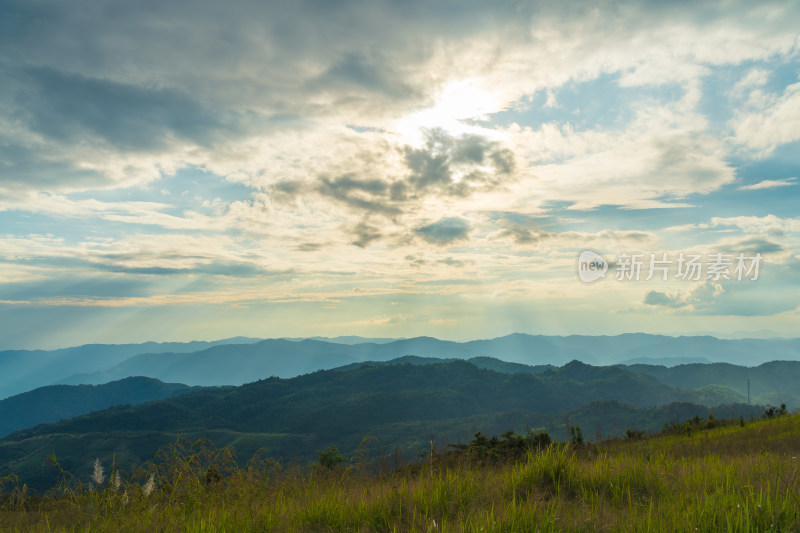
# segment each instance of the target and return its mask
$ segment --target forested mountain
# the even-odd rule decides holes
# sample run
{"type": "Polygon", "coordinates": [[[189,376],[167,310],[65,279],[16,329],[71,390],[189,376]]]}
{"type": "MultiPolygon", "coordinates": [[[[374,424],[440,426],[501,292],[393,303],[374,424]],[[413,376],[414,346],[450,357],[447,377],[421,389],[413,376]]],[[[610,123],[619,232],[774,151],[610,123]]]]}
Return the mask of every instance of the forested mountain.
{"type": "MultiPolygon", "coordinates": [[[[631,424],[657,428],[673,418],[679,419],[688,413],[706,415],[708,407],[742,400],[728,389],[688,390],[663,384],[654,377],[619,367],[594,367],[575,361],[562,367],[538,372],[501,373],[458,360],[439,364],[357,365],[350,369],[320,371],[290,379],[271,378],[237,387],[205,389],[137,406],[117,407],[54,423],[17,431],[0,441],[0,476],[14,471],[42,485],[52,480],[52,475],[41,471],[41,463],[53,451],[65,467],[81,469],[97,456],[124,464],[148,460],[159,448],[181,435],[191,438],[209,437],[219,445],[234,444],[243,461],[258,448],[267,448],[276,458],[305,461],[315,458],[315,451],[333,444],[351,452],[365,436],[375,436],[386,446],[398,445],[409,454],[430,442],[465,440],[475,431],[535,428],[551,431],[556,437],[565,435],[564,416],[575,418],[573,423],[585,418],[592,431],[598,426],[604,435],[622,434],[631,424]]],[[[738,405],[732,412],[755,415],[761,409],[738,405]]]]}
{"type": "Polygon", "coordinates": [[[80,385],[76,386],[58,385],[43,387],[0,400],[0,438],[15,430],[49,422],[53,422],[108,408],[115,405],[134,405],[162,399],[198,389],[183,384],[165,383],[152,378],[138,377],[131,377],[101,385],[80,385]]]}
{"type": "Polygon", "coordinates": [[[633,365],[625,367],[635,372],[652,375],[666,384],[687,388],[696,388],[711,385],[718,385],[730,387],[743,395],[747,395],[747,385],[749,380],[752,403],[757,403],[777,405],[785,403],[792,409],[800,406],[800,363],[796,361],[772,361],[753,367],[745,367],[724,363],[679,365],[671,368],[651,365],[633,365]]]}

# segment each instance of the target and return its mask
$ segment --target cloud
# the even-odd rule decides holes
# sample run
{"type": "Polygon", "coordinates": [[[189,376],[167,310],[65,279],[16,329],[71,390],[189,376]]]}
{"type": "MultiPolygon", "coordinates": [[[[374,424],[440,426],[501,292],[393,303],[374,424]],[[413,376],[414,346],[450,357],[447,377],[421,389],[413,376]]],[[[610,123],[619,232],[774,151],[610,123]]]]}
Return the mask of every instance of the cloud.
{"type": "Polygon", "coordinates": [[[365,248],[371,243],[383,237],[378,228],[372,226],[365,222],[361,222],[354,227],[351,231],[355,238],[355,240],[351,243],[361,248],[365,248]]]}
{"type": "Polygon", "coordinates": [[[572,231],[556,232],[544,231],[525,227],[518,224],[508,224],[505,228],[494,234],[492,238],[501,239],[508,239],[520,246],[531,246],[552,248],[581,246],[599,248],[607,248],[616,247],[623,243],[638,248],[654,244],[657,240],[655,235],[648,232],[633,230],[626,231],[612,230],[602,230],[596,233],[572,231]]]}
{"type": "Polygon", "coordinates": [[[633,209],[687,207],[686,203],[676,201],[693,194],[707,194],[735,180],[735,170],[726,160],[727,153],[722,142],[698,130],[697,123],[702,123],[702,117],[693,117],[700,122],[675,125],[671,120],[683,121],[679,114],[692,115],[673,106],[642,111],[625,132],[577,131],[569,125],[544,124],[537,130],[528,128],[510,132],[536,179],[524,181],[517,194],[534,200],[543,195],[551,201],[570,202],[572,209],[591,209],[604,205],[616,205],[633,209]]]}
{"type": "Polygon", "coordinates": [[[462,268],[474,262],[470,261],[466,261],[455,259],[452,257],[448,257],[444,259],[438,260],[438,263],[453,267],[462,268]]]}
{"type": "Polygon", "coordinates": [[[648,292],[645,297],[644,302],[645,304],[654,306],[681,307],[688,305],[687,302],[683,301],[679,296],[653,290],[648,292]]]}
{"type": "Polygon", "coordinates": [[[698,308],[709,309],[717,307],[714,300],[726,292],[721,284],[710,281],[705,281],[698,284],[691,290],[680,290],[673,293],[669,293],[652,290],[647,292],[644,300],[644,304],[654,306],[659,306],[675,308],[686,308],[693,309],[698,308]]]}
{"type": "Polygon", "coordinates": [[[378,213],[389,216],[401,214],[401,209],[391,204],[391,186],[381,179],[363,179],[350,175],[346,175],[331,179],[325,177],[321,178],[317,189],[320,194],[333,198],[355,209],[356,211],[378,213]]]}
{"type": "MultiPolygon", "coordinates": [[[[309,172],[271,182],[259,179],[250,185],[265,188],[273,208],[283,210],[282,204],[294,211],[301,207],[310,213],[325,214],[331,217],[362,218],[376,224],[375,216],[382,217],[381,224],[396,226],[397,232],[416,228],[431,209],[438,210],[444,203],[479,202],[482,195],[489,193],[503,194],[507,185],[516,179],[514,158],[510,150],[501,143],[475,134],[452,135],[442,130],[426,131],[422,147],[387,143],[375,132],[357,132],[350,130],[340,137],[342,158],[323,162],[331,171],[347,170],[341,173],[315,172],[323,169],[314,158],[300,159],[311,166],[309,172]]],[[[376,239],[363,239],[363,232],[357,232],[360,236],[354,240],[361,247],[376,239]]],[[[288,159],[285,154],[280,160],[288,159]]]]}
{"type": "Polygon", "coordinates": [[[434,129],[426,133],[426,141],[422,148],[405,147],[406,163],[410,171],[409,186],[416,194],[433,189],[437,192],[457,196],[465,196],[481,190],[494,188],[513,172],[515,166],[513,153],[499,144],[477,135],[463,135],[456,137],[449,135],[442,130],[434,129]]]}
{"type": "Polygon", "coordinates": [[[416,229],[416,234],[429,243],[441,246],[447,245],[460,240],[464,240],[468,238],[471,227],[468,221],[462,218],[456,217],[446,217],[438,221],[421,227],[416,229]]]}
{"type": "Polygon", "coordinates": [[[797,178],[795,177],[775,180],[763,180],[757,183],[739,187],[738,190],[758,190],[792,186],[797,184],[797,178]]]}
{"type": "Polygon", "coordinates": [[[319,243],[312,243],[302,243],[295,247],[296,251],[310,252],[314,252],[320,250],[323,246],[319,243]]]}
{"type": "Polygon", "coordinates": [[[21,105],[27,112],[26,118],[31,130],[53,141],[82,143],[89,142],[107,143],[118,150],[145,151],[168,151],[173,142],[182,140],[190,144],[207,147],[223,134],[227,136],[240,134],[242,127],[233,116],[226,116],[205,108],[188,95],[172,89],[146,87],[87,77],[73,73],[64,73],[49,67],[27,68],[22,75],[31,79],[21,105]]]}
{"type": "Polygon", "coordinates": [[[779,95],[775,95],[756,93],[757,98],[751,98],[752,105],[746,110],[739,112],[732,121],[735,140],[745,147],[756,152],[759,156],[763,157],[769,154],[779,146],[796,141],[800,138],[800,83],[795,83],[786,87],[783,93],[779,95]]]}
{"type": "MultiPolygon", "coordinates": [[[[0,90],[0,109],[14,109],[14,117],[0,111],[0,130],[8,133],[0,151],[5,168],[0,187],[5,189],[72,190],[137,185],[170,175],[191,164],[267,191],[276,183],[320,178],[310,188],[348,208],[396,215],[411,203],[434,194],[470,198],[520,181],[521,199],[537,194],[573,203],[575,209],[589,209],[615,200],[633,208],[677,206],[688,193],[712,191],[731,179],[724,148],[702,133],[704,119],[693,113],[691,97],[674,109],[634,107],[656,131],[578,132],[541,154],[532,153],[524,135],[514,147],[497,135],[499,128],[486,116],[473,117],[472,133],[462,135],[430,129],[422,145],[404,146],[396,126],[403,118],[431,108],[450,86],[468,80],[492,105],[464,101],[471,108],[496,112],[521,104],[538,89],[553,94],[567,83],[580,84],[604,75],[618,75],[618,85],[629,87],[686,84],[708,74],[708,65],[737,64],[791,52],[797,13],[778,2],[757,8],[746,3],[709,4],[701,17],[666,6],[624,3],[593,12],[543,4],[515,5],[513,9],[477,2],[463,2],[456,11],[437,4],[406,7],[386,1],[365,9],[347,3],[321,8],[318,3],[266,4],[236,3],[223,11],[212,3],[144,2],[110,15],[99,2],[88,2],[79,15],[56,4],[29,5],[7,2],[3,41],[26,51],[24,62],[10,57],[4,64],[4,88],[0,90]],[[352,124],[372,136],[368,162],[362,160],[365,134],[343,142],[337,138],[340,124],[352,124]],[[386,187],[380,191],[336,182],[345,176],[360,184],[381,179],[386,187]],[[207,27],[226,28],[221,34],[208,35],[207,27]],[[634,183],[635,195],[620,194],[634,183]],[[573,153],[558,161],[561,148],[573,153]]],[[[746,85],[758,84],[755,68],[746,85]]],[[[550,126],[568,128],[568,119],[550,126]]]]}
{"type": "Polygon", "coordinates": [[[700,225],[697,227],[721,227],[728,226],[737,227],[746,233],[755,233],[775,235],[781,235],[788,233],[800,232],[800,218],[785,218],[770,214],[762,217],[755,216],[719,217],[712,217],[709,224],[705,225],[700,225]]]}
{"type": "Polygon", "coordinates": [[[731,91],[734,96],[741,97],[748,89],[752,89],[766,85],[770,77],[770,72],[762,68],[752,68],[735,84],[731,91]]]}
{"type": "Polygon", "coordinates": [[[752,237],[737,241],[734,246],[736,246],[736,250],[741,253],[756,254],[756,253],[767,254],[771,254],[781,252],[787,249],[782,245],[764,238],[752,237]]]}
{"type": "MultiPolygon", "coordinates": [[[[524,294],[549,294],[560,303],[569,287],[552,278],[571,271],[575,248],[651,249],[687,235],[662,235],[662,222],[691,223],[695,205],[710,217],[721,213],[714,193],[737,181],[743,167],[795,138],[796,82],[785,73],[796,71],[800,9],[788,2],[718,1],[699,5],[622,1],[596,7],[580,2],[370,2],[198,2],[144,0],[110,9],[101,0],[87,0],[80,9],[52,0],[34,3],[12,0],[0,4],[0,207],[2,267],[14,282],[116,278],[139,280],[155,291],[139,296],[119,290],[120,306],[173,302],[248,305],[255,301],[327,301],[419,292],[484,300],[496,295],[499,309],[524,294]],[[550,216],[546,225],[513,224],[539,215],[550,216]],[[667,217],[650,209],[679,207],[667,217]]],[[[743,206],[742,217],[715,218],[690,228],[747,233],[720,244],[769,251],[777,263],[795,254],[797,219],[749,216],[751,206],[743,206]]],[[[779,187],[792,194],[789,179],[767,179],[742,190],[779,187]]],[[[656,291],[649,304],[669,310],[671,291],[656,291]]],[[[61,291],[63,304],[102,296],[61,291]]],[[[552,320],[567,323],[577,307],[566,305],[552,320]]],[[[706,312],[688,297],[679,312],[706,312]]],[[[363,303],[360,316],[373,316],[374,307],[363,303]]],[[[433,301],[429,316],[442,315],[433,301]]]]}
{"type": "Polygon", "coordinates": [[[0,257],[0,261],[10,261],[49,269],[53,273],[76,271],[86,272],[90,271],[148,275],[205,274],[247,278],[256,276],[285,274],[293,268],[291,264],[266,257],[263,251],[245,248],[228,237],[178,234],[174,235],[152,235],[142,234],[116,240],[110,239],[72,243],[48,235],[30,235],[20,238],[9,236],[0,236],[0,244],[4,252],[0,257]]]}

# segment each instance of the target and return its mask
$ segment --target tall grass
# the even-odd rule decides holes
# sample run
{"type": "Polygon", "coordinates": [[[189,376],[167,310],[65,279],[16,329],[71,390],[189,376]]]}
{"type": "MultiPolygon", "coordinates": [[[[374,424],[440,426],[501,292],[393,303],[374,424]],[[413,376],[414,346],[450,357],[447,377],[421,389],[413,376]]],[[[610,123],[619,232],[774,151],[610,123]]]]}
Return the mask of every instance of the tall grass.
{"type": "Polygon", "coordinates": [[[664,435],[636,441],[616,440],[582,447],[554,444],[512,462],[478,461],[473,458],[438,455],[394,472],[367,474],[363,463],[352,463],[345,468],[289,467],[259,456],[240,469],[230,449],[216,450],[202,443],[178,443],[163,452],[157,461],[130,475],[111,467],[112,483],[98,484],[92,492],[78,483],[65,483],[41,499],[32,499],[9,478],[0,508],[0,528],[15,531],[91,530],[96,531],[469,531],[800,531],[800,416],[788,416],[773,420],[695,431],[690,435],[664,435]]]}

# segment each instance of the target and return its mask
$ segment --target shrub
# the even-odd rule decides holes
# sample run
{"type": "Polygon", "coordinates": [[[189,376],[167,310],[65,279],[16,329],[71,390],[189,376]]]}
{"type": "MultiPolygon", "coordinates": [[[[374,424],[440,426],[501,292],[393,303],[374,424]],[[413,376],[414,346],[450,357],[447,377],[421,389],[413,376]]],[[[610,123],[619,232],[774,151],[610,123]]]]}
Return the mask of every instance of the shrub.
{"type": "Polygon", "coordinates": [[[324,450],[317,450],[319,457],[318,462],[320,466],[331,470],[335,468],[345,461],[347,459],[340,454],[338,448],[334,445],[333,445],[324,450]]]}

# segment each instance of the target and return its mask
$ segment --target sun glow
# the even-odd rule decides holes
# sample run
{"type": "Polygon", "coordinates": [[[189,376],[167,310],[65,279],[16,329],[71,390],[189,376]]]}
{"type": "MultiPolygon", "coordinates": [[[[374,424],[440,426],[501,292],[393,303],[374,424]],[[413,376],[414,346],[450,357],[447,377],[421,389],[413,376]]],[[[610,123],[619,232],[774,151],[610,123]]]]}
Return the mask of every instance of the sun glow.
{"type": "Polygon", "coordinates": [[[441,129],[452,135],[461,135],[471,133],[489,137],[496,137],[497,133],[493,130],[479,125],[477,121],[488,120],[488,115],[503,110],[503,105],[496,97],[470,80],[465,80],[449,84],[443,89],[436,98],[435,103],[432,107],[416,112],[399,120],[396,127],[397,132],[401,135],[405,144],[420,146],[424,141],[424,131],[434,129],[441,129]]]}

